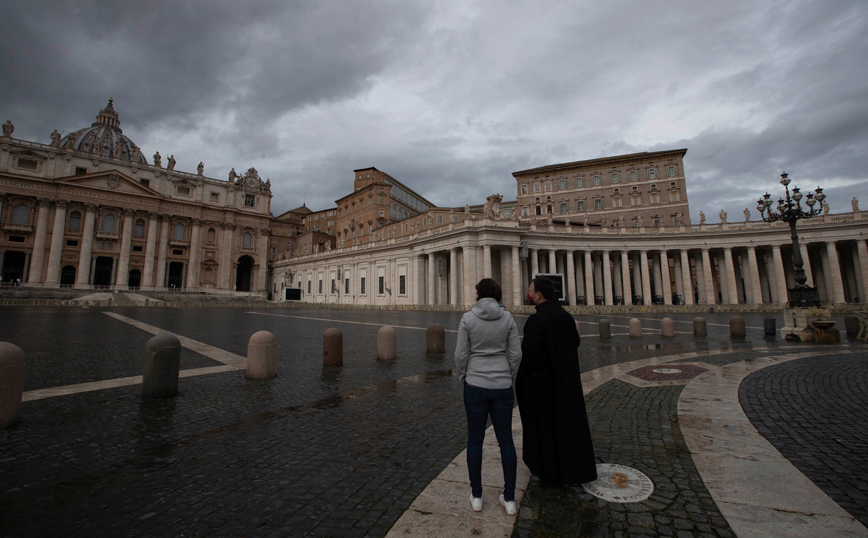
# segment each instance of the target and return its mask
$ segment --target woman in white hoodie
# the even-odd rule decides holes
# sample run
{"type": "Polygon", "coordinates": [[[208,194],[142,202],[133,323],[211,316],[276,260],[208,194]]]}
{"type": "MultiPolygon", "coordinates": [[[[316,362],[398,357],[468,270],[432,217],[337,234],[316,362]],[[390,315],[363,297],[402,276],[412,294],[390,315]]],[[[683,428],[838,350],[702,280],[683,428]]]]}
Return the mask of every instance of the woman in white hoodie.
{"type": "Polygon", "coordinates": [[[471,310],[463,316],[459,326],[455,357],[457,374],[464,387],[464,402],[468,424],[467,462],[471,486],[470,504],[474,511],[482,511],[482,448],[488,416],[490,416],[500,448],[504,478],[504,489],[498,500],[510,516],[516,514],[515,493],[517,458],[512,435],[512,418],[514,402],[513,386],[522,356],[517,326],[511,314],[501,305],[502,291],[497,282],[489,278],[484,278],[476,285],[477,301],[471,310]]]}

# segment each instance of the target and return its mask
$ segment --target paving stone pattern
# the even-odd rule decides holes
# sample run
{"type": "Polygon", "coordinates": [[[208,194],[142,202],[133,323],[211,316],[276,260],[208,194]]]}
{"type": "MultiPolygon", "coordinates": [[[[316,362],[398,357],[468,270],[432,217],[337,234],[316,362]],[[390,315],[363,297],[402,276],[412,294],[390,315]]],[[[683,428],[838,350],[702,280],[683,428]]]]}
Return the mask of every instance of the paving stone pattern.
{"type": "Polygon", "coordinates": [[[866,427],[866,411],[868,407],[868,353],[822,357],[809,357],[765,368],[747,377],[739,387],[739,400],[746,414],[758,431],[804,474],[836,502],[864,525],[868,526],[868,431],[866,427]]]}
{"type": "Polygon", "coordinates": [[[563,487],[545,484],[533,478],[524,498],[513,534],[515,538],[568,536],[587,537],[664,536],[716,538],[733,538],[733,533],[706,489],[693,463],[677,422],[677,402],[683,386],[641,388],[613,379],[587,396],[589,418],[598,462],[617,463],[632,467],[646,474],[654,483],[655,491],[648,500],[638,503],[607,503],[588,494],[580,487],[563,487]]]}

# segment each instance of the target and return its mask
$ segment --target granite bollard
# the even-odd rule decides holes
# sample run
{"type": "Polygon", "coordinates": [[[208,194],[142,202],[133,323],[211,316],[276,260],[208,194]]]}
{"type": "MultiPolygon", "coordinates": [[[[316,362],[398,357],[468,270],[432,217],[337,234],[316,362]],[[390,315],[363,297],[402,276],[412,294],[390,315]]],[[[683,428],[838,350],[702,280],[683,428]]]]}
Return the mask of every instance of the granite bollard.
{"type": "Polygon", "coordinates": [[[323,336],[323,365],[329,367],[338,367],[343,365],[343,336],[341,331],[336,328],[329,328],[324,331],[323,336]]]}
{"type": "Polygon", "coordinates": [[[4,429],[13,425],[18,421],[23,392],[25,376],[25,356],[22,348],[7,342],[0,342],[0,429],[4,429]]]}
{"type": "Polygon", "coordinates": [[[743,318],[739,316],[734,316],[729,319],[730,332],[730,336],[734,338],[737,337],[745,337],[746,333],[745,322],[743,318]]]}
{"type": "Polygon", "coordinates": [[[431,354],[436,354],[445,353],[445,328],[438,324],[432,324],[427,328],[426,335],[426,353],[431,354]]]}
{"type": "Polygon", "coordinates": [[[611,339],[611,328],[609,320],[604,319],[599,321],[599,335],[601,339],[611,339]]]}
{"type": "Polygon", "coordinates": [[[276,340],[273,334],[268,331],[258,331],[251,336],[248,342],[246,379],[268,379],[274,377],[276,372],[276,340]]]}
{"type": "Polygon", "coordinates": [[[637,318],[632,318],[629,322],[629,336],[632,338],[638,338],[642,336],[642,332],[641,321],[637,318]]]}
{"type": "Polygon", "coordinates": [[[662,336],[667,338],[675,336],[674,321],[668,317],[664,317],[661,322],[661,330],[662,336]]]}
{"type": "Polygon", "coordinates": [[[859,318],[854,315],[846,315],[844,321],[847,337],[856,337],[858,334],[860,329],[859,318]]]}
{"type": "Polygon", "coordinates": [[[707,325],[706,320],[702,317],[694,317],[693,322],[694,336],[699,337],[707,337],[707,325]]]}
{"type": "Polygon", "coordinates": [[[395,329],[390,326],[382,326],[377,333],[377,358],[380,359],[392,360],[397,358],[397,337],[395,329]]]}
{"type": "Polygon", "coordinates": [[[166,333],[161,333],[148,340],[145,350],[145,364],[141,397],[145,399],[151,399],[168,398],[177,395],[178,389],[181,343],[176,336],[166,333]]]}

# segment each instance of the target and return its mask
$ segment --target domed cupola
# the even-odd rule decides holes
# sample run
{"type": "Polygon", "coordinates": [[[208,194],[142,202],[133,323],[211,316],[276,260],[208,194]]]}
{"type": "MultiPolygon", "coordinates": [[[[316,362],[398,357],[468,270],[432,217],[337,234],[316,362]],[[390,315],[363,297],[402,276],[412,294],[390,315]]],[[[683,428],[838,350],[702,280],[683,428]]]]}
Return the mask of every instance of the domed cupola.
{"type": "Polygon", "coordinates": [[[113,99],[109,98],[108,106],[100,110],[95,122],[89,127],[71,133],[62,138],[58,144],[60,148],[90,153],[103,158],[114,158],[124,161],[131,161],[142,164],[149,164],[138,147],[122,132],[117,112],[113,109],[113,99]]]}

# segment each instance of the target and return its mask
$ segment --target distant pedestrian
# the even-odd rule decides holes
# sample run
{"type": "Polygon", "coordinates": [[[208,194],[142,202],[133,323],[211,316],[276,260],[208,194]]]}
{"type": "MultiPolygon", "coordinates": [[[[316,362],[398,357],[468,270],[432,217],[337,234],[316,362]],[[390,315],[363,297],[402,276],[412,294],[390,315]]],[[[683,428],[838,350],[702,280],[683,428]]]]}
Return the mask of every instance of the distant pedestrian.
{"type": "Polygon", "coordinates": [[[467,461],[471,488],[470,502],[473,511],[482,511],[482,448],[487,422],[490,415],[500,449],[505,488],[498,499],[508,515],[516,514],[515,495],[517,464],[517,456],[512,435],[512,417],[515,398],[513,386],[522,356],[517,326],[511,314],[501,306],[502,291],[497,282],[485,277],[476,285],[477,301],[470,312],[464,314],[460,322],[455,353],[456,370],[463,385],[463,396],[468,425],[467,461]]]}
{"type": "Polygon", "coordinates": [[[577,351],[581,340],[574,319],[554,299],[555,288],[552,282],[544,277],[536,277],[528,289],[528,299],[535,304],[536,312],[526,320],[522,345],[523,359],[518,373],[516,392],[523,428],[523,459],[533,474],[548,482],[567,484],[576,484],[594,481],[597,477],[595,459],[583,393],[577,351]]]}

